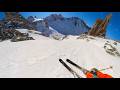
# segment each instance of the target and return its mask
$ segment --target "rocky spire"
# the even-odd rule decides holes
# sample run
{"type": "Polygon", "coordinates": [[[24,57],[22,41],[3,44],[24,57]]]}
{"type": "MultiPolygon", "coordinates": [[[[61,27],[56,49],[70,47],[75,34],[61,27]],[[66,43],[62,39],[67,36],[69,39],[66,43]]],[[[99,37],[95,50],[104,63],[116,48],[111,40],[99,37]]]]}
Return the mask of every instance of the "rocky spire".
{"type": "Polygon", "coordinates": [[[90,29],[88,33],[90,35],[94,36],[105,37],[106,33],[106,29],[110,19],[112,15],[113,14],[109,14],[109,16],[108,14],[104,20],[98,19],[97,19],[95,24],[94,24],[93,28],[90,29]]]}

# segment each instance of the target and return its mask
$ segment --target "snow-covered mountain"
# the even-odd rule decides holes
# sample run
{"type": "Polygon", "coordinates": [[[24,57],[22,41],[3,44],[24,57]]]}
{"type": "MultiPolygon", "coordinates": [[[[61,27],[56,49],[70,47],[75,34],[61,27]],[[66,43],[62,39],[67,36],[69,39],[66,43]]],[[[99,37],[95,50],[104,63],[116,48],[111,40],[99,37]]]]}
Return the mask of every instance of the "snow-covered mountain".
{"type": "Polygon", "coordinates": [[[53,14],[43,19],[39,19],[35,17],[32,16],[28,17],[28,21],[31,23],[33,23],[34,27],[36,27],[37,30],[43,33],[43,35],[47,36],[50,37],[48,36],[53,36],[61,38],[65,36],[63,35],[79,35],[83,33],[88,31],[90,28],[86,25],[84,21],[79,18],[76,17],[66,18],[61,15],[53,14]]]}
{"type": "Polygon", "coordinates": [[[60,33],[64,34],[65,35],[79,35],[83,33],[88,31],[90,28],[86,25],[84,21],[77,17],[66,18],[64,17],[60,14],[61,15],[53,14],[45,18],[45,21],[47,21],[49,26],[50,26],[56,30],[60,33]]]}
{"type": "Polygon", "coordinates": [[[50,37],[55,39],[59,39],[58,40],[63,38],[65,36],[63,34],[56,32],[58,31],[54,29],[50,26],[48,24],[44,19],[39,19],[35,17],[30,16],[29,18],[28,16],[28,21],[33,24],[36,29],[38,29],[36,30],[40,32],[45,36],[50,37]]]}
{"type": "MultiPolygon", "coordinates": [[[[111,66],[113,66],[113,69],[108,69],[101,72],[103,72],[111,75],[116,78],[120,78],[120,57],[112,55],[106,52],[104,48],[105,43],[109,43],[108,42],[118,50],[119,53],[120,51],[120,43],[114,44],[115,41],[89,36],[85,37],[87,36],[82,37],[69,35],[68,38],[67,40],[67,38],[61,41],[56,40],[48,38],[38,34],[34,34],[38,32],[36,30],[35,33],[30,33],[30,34],[35,40],[26,41],[18,42],[14,42],[14,43],[7,40],[3,42],[0,42],[0,77],[3,78],[17,78],[44,78],[74,78],[72,74],[59,62],[59,58],[63,59],[65,61],[67,58],[75,62],[79,65],[89,70],[92,68],[102,69],[111,66]]],[[[85,76],[81,71],[69,64],[68,64],[71,68],[75,70],[79,75],[85,78],[85,76]]]]}

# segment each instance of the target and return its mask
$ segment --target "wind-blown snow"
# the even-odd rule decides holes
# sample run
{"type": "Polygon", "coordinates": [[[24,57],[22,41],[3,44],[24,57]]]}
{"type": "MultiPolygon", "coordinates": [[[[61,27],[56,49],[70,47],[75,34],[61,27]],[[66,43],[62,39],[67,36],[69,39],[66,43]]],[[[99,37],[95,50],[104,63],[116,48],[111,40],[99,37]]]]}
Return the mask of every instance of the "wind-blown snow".
{"type": "MultiPolygon", "coordinates": [[[[73,75],[60,63],[58,59],[61,58],[65,61],[66,58],[68,58],[75,62],[81,66],[89,70],[94,67],[101,69],[111,66],[113,66],[113,69],[111,69],[103,71],[105,73],[107,73],[113,76],[114,77],[119,78],[120,76],[120,58],[118,57],[112,56],[105,52],[104,47],[103,49],[104,44],[106,41],[105,39],[97,38],[96,37],[93,41],[92,38],[89,42],[85,39],[77,39],[76,40],[77,36],[68,36],[68,38],[61,41],[59,41],[46,37],[36,34],[31,34],[32,37],[36,39],[37,40],[32,40],[17,42],[11,42],[8,40],[9,41],[0,42],[0,76],[1,78],[5,77],[14,78],[16,77],[21,78],[25,77],[26,78],[39,78],[37,77],[44,78],[73,78],[73,75]]],[[[79,70],[69,64],[68,64],[82,76],[85,77],[83,73],[79,70]]],[[[117,48],[119,51],[120,53],[120,43],[119,45],[118,43],[117,48]]],[[[109,41],[112,43],[114,42],[111,40],[107,40],[109,41]]]]}

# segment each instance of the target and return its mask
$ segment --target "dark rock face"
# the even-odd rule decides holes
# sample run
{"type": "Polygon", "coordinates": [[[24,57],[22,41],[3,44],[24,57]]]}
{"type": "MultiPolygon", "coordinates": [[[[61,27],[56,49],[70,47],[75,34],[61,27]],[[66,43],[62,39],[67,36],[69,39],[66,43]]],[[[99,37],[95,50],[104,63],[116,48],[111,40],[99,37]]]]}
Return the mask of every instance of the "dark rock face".
{"type": "Polygon", "coordinates": [[[105,37],[106,33],[106,28],[112,15],[110,13],[109,16],[108,14],[104,20],[98,19],[97,19],[95,24],[94,24],[93,28],[90,29],[88,33],[89,35],[101,37],[105,37]]]}
{"type": "Polygon", "coordinates": [[[11,39],[12,42],[22,41],[27,40],[34,40],[31,36],[30,38],[28,33],[22,33],[14,29],[3,29],[3,27],[0,31],[0,40],[2,41],[6,40],[11,39]]]}
{"type": "Polygon", "coordinates": [[[30,38],[28,34],[24,35],[25,34],[18,36],[14,36],[11,40],[11,42],[15,42],[28,40],[33,40],[35,39],[31,37],[30,38]]]}
{"type": "Polygon", "coordinates": [[[0,39],[1,41],[5,40],[10,39],[14,36],[14,34],[13,30],[5,29],[1,28],[0,31],[0,39]]]}

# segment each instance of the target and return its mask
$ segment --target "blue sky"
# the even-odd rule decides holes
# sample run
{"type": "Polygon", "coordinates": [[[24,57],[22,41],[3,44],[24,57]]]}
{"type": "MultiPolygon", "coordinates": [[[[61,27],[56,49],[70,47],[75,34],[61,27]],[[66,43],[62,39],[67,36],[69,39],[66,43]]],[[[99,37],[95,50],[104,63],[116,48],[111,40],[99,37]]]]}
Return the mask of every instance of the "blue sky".
{"type": "MultiPolygon", "coordinates": [[[[112,17],[109,24],[107,28],[107,37],[111,39],[118,40],[120,40],[120,12],[20,12],[23,16],[27,18],[29,16],[37,16],[39,18],[43,18],[51,14],[61,14],[65,17],[71,17],[73,16],[78,17],[84,20],[87,24],[87,25],[91,27],[95,22],[97,18],[99,18],[104,19],[107,14],[112,13],[112,17]]],[[[4,15],[1,11],[0,14],[0,19],[4,17],[4,15]]]]}

